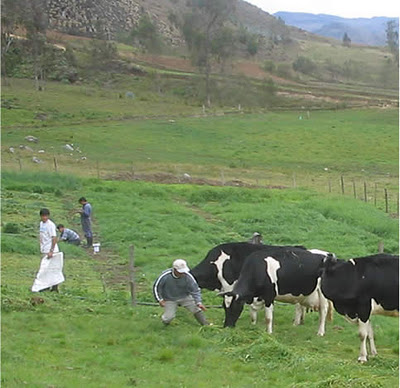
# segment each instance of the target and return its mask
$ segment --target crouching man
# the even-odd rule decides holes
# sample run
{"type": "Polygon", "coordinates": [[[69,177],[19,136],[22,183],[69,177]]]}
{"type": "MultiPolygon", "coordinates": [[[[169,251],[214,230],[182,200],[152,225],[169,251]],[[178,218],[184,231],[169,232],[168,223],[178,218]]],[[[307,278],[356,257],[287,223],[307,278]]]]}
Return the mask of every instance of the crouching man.
{"type": "Polygon", "coordinates": [[[186,308],[193,313],[197,321],[202,325],[209,325],[203,313],[206,309],[202,303],[201,295],[201,291],[196,281],[189,271],[186,261],[182,259],[178,259],[173,262],[173,267],[162,272],[155,282],[153,288],[153,292],[156,299],[164,310],[162,317],[162,321],[166,326],[175,318],[177,307],[182,306],[186,308]]]}

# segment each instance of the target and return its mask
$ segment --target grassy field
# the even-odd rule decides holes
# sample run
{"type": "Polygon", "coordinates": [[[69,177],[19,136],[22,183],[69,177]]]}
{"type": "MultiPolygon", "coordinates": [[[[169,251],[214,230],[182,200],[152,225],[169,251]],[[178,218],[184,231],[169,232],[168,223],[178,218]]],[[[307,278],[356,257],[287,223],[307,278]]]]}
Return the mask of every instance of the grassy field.
{"type": "Polygon", "coordinates": [[[118,99],[97,89],[95,94],[86,98],[84,87],[69,86],[64,88],[52,84],[44,94],[23,93],[23,81],[14,88],[4,88],[3,92],[5,100],[14,101],[16,109],[3,109],[3,126],[2,149],[6,152],[11,145],[17,151],[13,153],[3,152],[2,162],[5,169],[20,170],[19,158],[23,171],[53,171],[56,156],[59,172],[88,176],[116,177],[129,173],[168,173],[180,178],[185,172],[196,178],[216,179],[220,181],[236,180],[265,186],[275,185],[307,187],[327,192],[330,180],[333,192],[340,193],[340,176],[344,174],[346,182],[346,194],[353,195],[353,179],[358,198],[363,196],[363,182],[368,184],[368,200],[373,200],[376,183],[382,205],[384,187],[389,188],[392,203],[391,212],[396,213],[396,195],[398,191],[398,111],[391,109],[332,111],[303,112],[272,112],[261,114],[228,115],[215,117],[177,117],[180,113],[186,115],[195,114],[192,106],[171,109],[160,101],[167,116],[161,119],[147,119],[142,116],[151,110],[159,112],[157,103],[149,103],[145,109],[139,102],[118,99]],[[124,115],[131,117],[135,110],[142,112],[140,120],[120,120],[124,115]],[[39,138],[39,144],[28,144],[23,138],[29,134],[39,138]],[[67,143],[73,143],[80,151],[68,152],[62,147],[67,143]],[[19,144],[29,145],[33,152],[18,149],[19,144]],[[36,118],[39,111],[48,116],[44,122],[36,118]],[[32,164],[32,156],[38,156],[44,163],[32,164]],[[61,106],[58,98],[63,90],[62,99],[65,103],[61,106]]]}
{"type": "MultiPolygon", "coordinates": [[[[2,296],[3,364],[2,383],[4,387],[75,387],[84,384],[89,387],[265,387],[398,387],[398,320],[379,317],[373,318],[379,356],[365,365],[356,364],[359,342],[356,330],[337,315],[327,329],[326,338],[316,338],[318,315],[308,313],[304,327],[292,328],[293,306],[277,305],[275,335],[266,335],[262,318],[255,327],[250,326],[248,314],[244,313],[235,330],[222,330],[223,310],[211,307],[206,313],[215,326],[201,329],[184,310],[170,328],[163,328],[160,321],[161,308],[151,306],[130,307],[128,288],[129,245],[134,244],[138,298],[144,302],[153,302],[151,287],[156,276],[177,257],[186,258],[191,266],[201,261],[209,249],[222,242],[247,240],[254,231],[262,232],[265,242],[273,244],[298,244],[332,251],[343,258],[375,253],[380,241],[384,242],[386,252],[398,253],[397,195],[398,191],[398,111],[391,109],[319,111],[265,112],[261,113],[222,115],[222,109],[206,112],[218,115],[204,117],[201,107],[188,104],[181,98],[156,93],[157,79],[115,76],[110,85],[62,85],[49,82],[45,93],[35,93],[29,80],[14,80],[2,90],[2,296]],[[103,244],[101,254],[94,255],[80,248],[64,246],[66,281],[58,295],[41,293],[44,303],[36,305],[29,290],[39,265],[37,233],[40,207],[49,207],[54,221],[80,231],[79,219],[72,212],[82,194],[94,205],[95,239],[103,244]],[[383,188],[389,189],[390,215],[384,213],[383,188]],[[181,181],[185,172],[193,177],[184,184],[162,184],[153,182],[181,181]],[[346,180],[345,196],[340,195],[340,175],[346,180]],[[28,135],[39,137],[39,143],[29,143],[24,138],[28,135]],[[368,203],[362,202],[364,181],[367,186],[368,203]],[[125,91],[135,91],[136,99],[125,98],[125,91]],[[190,184],[196,180],[219,186],[190,184]],[[232,187],[247,184],[264,188],[232,187]],[[73,144],[74,151],[64,149],[65,144],[73,144]],[[41,159],[42,163],[32,163],[33,156],[41,159]],[[353,180],[358,200],[353,199],[353,180]]],[[[207,305],[220,305],[220,298],[207,290],[203,297],[207,305]]]]}
{"type": "MultiPolygon", "coordinates": [[[[252,328],[246,311],[234,330],[222,328],[223,310],[208,308],[207,315],[214,327],[200,328],[189,314],[181,310],[171,327],[162,328],[159,308],[142,305],[132,308],[129,303],[127,263],[130,243],[135,245],[137,290],[139,301],[152,302],[151,285],[157,275],[177,257],[185,257],[191,266],[201,261],[209,249],[220,242],[246,240],[255,229],[262,233],[266,242],[276,244],[297,243],[334,251],[339,257],[348,258],[375,252],[379,241],[384,241],[386,252],[398,252],[398,223],[371,205],[353,199],[321,194],[303,189],[256,189],[183,185],[162,185],[146,182],[115,182],[45,173],[7,173],[3,174],[2,206],[3,218],[2,255],[2,294],[3,364],[2,383],[3,387],[76,387],[83,383],[89,387],[157,387],[263,387],[267,385],[284,387],[398,387],[398,320],[384,317],[373,317],[379,355],[364,366],[356,363],[359,344],[356,328],[335,314],[324,338],[316,337],[318,315],[309,313],[304,326],[292,328],[293,306],[279,304],[276,309],[275,333],[271,336],[266,335],[263,320],[252,328]],[[86,195],[94,206],[95,240],[102,243],[101,255],[96,256],[80,248],[62,246],[66,256],[65,270],[66,280],[59,295],[41,294],[44,304],[32,305],[29,290],[39,263],[37,238],[38,210],[45,206],[50,208],[54,222],[62,222],[80,231],[78,219],[71,213],[81,195],[86,195]]],[[[221,304],[214,292],[203,292],[205,303],[211,305],[221,304]]]]}

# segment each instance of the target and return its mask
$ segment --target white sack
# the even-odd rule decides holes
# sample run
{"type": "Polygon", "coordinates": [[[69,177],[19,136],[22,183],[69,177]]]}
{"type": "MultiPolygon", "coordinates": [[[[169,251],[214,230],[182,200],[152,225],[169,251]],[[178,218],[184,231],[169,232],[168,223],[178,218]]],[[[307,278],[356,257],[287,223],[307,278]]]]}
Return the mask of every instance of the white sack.
{"type": "Polygon", "coordinates": [[[32,288],[32,292],[37,292],[44,289],[54,286],[61,283],[65,281],[64,276],[62,272],[63,268],[63,255],[62,251],[57,253],[53,253],[53,257],[49,260],[46,255],[41,261],[40,267],[33,284],[32,288]]]}

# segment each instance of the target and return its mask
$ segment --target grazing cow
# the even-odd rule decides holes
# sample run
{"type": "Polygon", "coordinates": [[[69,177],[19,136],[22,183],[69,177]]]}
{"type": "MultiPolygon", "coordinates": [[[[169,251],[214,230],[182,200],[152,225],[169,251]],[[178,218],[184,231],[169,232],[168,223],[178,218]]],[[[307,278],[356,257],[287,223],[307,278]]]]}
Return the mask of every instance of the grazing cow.
{"type": "Polygon", "coordinates": [[[215,247],[208,252],[204,260],[201,262],[191,270],[192,275],[195,277],[200,288],[205,288],[211,290],[226,292],[232,290],[234,283],[238,278],[244,261],[247,256],[254,252],[265,248],[266,246],[259,244],[254,244],[246,242],[223,243],[215,247]]]}
{"type": "Polygon", "coordinates": [[[371,314],[377,314],[398,316],[399,306],[399,257],[385,254],[379,254],[370,256],[351,259],[349,261],[339,260],[330,256],[325,259],[321,285],[322,291],[327,298],[332,301],[337,312],[358,324],[361,343],[358,361],[366,363],[368,355],[366,343],[368,337],[370,345],[371,355],[377,355],[374,339],[372,326],[369,319],[371,314]]]}
{"type": "MultiPolygon", "coordinates": [[[[252,253],[261,250],[272,250],[290,248],[281,246],[272,246],[260,244],[255,244],[247,242],[234,242],[221,244],[215,247],[208,252],[204,260],[192,269],[191,272],[196,279],[200,288],[204,288],[217,291],[224,293],[232,291],[235,283],[239,277],[241,269],[246,258],[252,253]]],[[[296,310],[295,324],[300,324],[304,316],[304,312],[299,305],[296,310]]],[[[223,302],[224,309],[229,309],[233,297],[226,295],[223,302]]],[[[225,318],[224,326],[232,326],[225,318]]],[[[307,248],[300,246],[295,247],[304,250],[307,248]]],[[[251,311],[252,319],[254,323],[254,315],[251,311]]],[[[254,305],[254,312],[258,308],[254,305]]]]}
{"type": "MultiPolygon", "coordinates": [[[[320,287],[320,276],[324,260],[327,256],[328,252],[318,251],[311,252],[297,247],[275,247],[275,249],[261,250],[248,256],[242,268],[240,275],[231,292],[225,294],[234,298],[229,307],[225,309],[226,317],[225,321],[227,326],[234,326],[243,309],[244,303],[252,303],[255,297],[265,302],[266,310],[267,333],[272,333],[273,313],[273,301],[277,300],[288,303],[299,304],[319,311],[320,317],[318,335],[323,336],[325,332],[325,324],[330,304],[322,293],[320,287]]],[[[297,312],[295,323],[299,324],[301,319],[298,312],[300,308],[296,308],[297,312]]]]}

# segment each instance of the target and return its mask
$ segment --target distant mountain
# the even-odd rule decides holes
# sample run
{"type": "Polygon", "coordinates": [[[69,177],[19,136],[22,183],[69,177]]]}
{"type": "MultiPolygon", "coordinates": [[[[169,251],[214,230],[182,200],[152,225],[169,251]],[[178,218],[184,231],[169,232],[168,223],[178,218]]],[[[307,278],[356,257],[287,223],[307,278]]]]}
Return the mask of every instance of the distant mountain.
{"type": "Polygon", "coordinates": [[[344,33],[347,33],[353,43],[357,43],[374,46],[382,46],[386,44],[386,34],[385,30],[388,21],[392,20],[396,20],[398,26],[398,18],[381,17],[365,18],[344,18],[337,16],[322,14],[299,13],[293,12],[278,12],[273,15],[280,18],[288,25],[294,26],[313,33],[327,37],[331,37],[340,40],[343,38],[344,33]]]}

